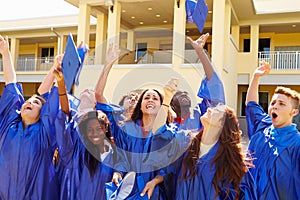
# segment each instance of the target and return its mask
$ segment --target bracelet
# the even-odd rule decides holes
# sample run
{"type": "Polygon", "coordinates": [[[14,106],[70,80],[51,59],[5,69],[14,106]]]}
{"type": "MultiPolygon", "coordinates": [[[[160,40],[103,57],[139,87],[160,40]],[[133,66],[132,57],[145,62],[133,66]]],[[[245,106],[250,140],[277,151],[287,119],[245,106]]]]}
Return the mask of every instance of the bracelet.
{"type": "Polygon", "coordinates": [[[169,109],[169,105],[165,104],[161,104],[164,106],[168,107],[169,109]]]}
{"type": "Polygon", "coordinates": [[[63,96],[67,94],[65,93],[61,94],[59,94],[59,96],[63,96]]]}

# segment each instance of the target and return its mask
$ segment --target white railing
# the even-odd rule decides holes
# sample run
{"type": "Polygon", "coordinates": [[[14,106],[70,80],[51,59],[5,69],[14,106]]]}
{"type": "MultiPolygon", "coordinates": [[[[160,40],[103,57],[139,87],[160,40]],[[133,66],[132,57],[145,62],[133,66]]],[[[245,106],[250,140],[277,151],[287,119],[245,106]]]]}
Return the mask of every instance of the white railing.
{"type": "MultiPolygon", "coordinates": [[[[265,60],[269,62],[274,70],[300,70],[300,51],[275,51],[271,52],[259,52],[259,60],[265,60]]],[[[26,58],[18,58],[16,68],[17,71],[48,71],[53,64],[53,57],[45,58],[38,58],[28,57],[26,58]]],[[[156,54],[150,55],[154,58],[151,59],[143,60],[143,64],[158,63],[167,63],[165,62],[171,63],[172,61],[171,57],[172,53],[168,51],[169,56],[164,56],[161,61],[158,59],[162,56],[158,56],[156,54]]],[[[185,62],[191,63],[196,62],[197,57],[194,50],[185,50],[185,62]]],[[[94,65],[94,60],[95,60],[94,56],[90,56],[85,59],[84,65],[94,65]]],[[[2,63],[2,59],[0,57],[0,71],[3,71],[2,63]]],[[[161,51],[161,54],[165,54],[167,51],[161,51]]]]}
{"type": "Polygon", "coordinates": [[[276,51],[272,52],[259,52],[259,60],[265,60],[269,62],[271,64],[272,68],[272,69],[279,70],[300,70],[300,52],[298,51],[276,51]]]}

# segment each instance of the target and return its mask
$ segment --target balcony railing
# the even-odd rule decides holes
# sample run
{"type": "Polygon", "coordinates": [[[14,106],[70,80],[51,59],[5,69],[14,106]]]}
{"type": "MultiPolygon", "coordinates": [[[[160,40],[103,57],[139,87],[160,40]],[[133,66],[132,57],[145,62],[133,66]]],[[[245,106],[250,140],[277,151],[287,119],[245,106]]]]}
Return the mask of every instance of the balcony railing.
{"type": "Polygon", "coordinates": [[[264,60],[269,62],[274,70],[300,70],[300,52],[298,51],[274,51],[272,52],[259,52],[259,60],[264,60]]]}
{"type": "MultiPolygon", "coordinates": [[[[21,58],[17,59],[16,71],[23,71],[27,72],[34,71],[48,71],[52,67],[54,62],[54,58],[53,57],[41,58],[35,58],[32,57],[28,58],[21,58]]],[[[2,58],[0,58],[0,71],[3,71],[2,60],[2,58]]]]}
{"type": "MultiPolygon", "coordinates": [[[[276,51],[272,52],[259,52],[259,60],[265,60],[269,62],[274,70],[300,70],[300,51],[276,51]]],[[[143,58],[139,58],[138,60],[134,60],[134,56],[129,53],[119,59],[119,64],[140,64],[163,63],[172,63],[172,51],[161,51],[147,51],[144,55],[143,53],[143,58]]],[[[16,71],[48,71],[53,64],[54,57],[42,58],[26,57],[28,58],[20,58],[17,60],[16,71]]],[[[196,54],[194,50],[185,50],[185,63],[195,63],[199,62],[196,54]]],[[[94,56],[90,56],[85,59],[85,65],[95,65],[95,60],[94,56]]],[[[2,59],[0,57],[0,71],[3,71],[2,63],[2,59]]]]}

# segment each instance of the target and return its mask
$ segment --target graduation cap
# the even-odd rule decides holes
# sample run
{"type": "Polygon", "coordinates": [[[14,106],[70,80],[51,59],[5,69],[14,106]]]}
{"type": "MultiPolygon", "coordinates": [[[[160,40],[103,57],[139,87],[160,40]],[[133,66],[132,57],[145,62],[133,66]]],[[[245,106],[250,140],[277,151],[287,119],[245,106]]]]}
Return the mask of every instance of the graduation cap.
{"type": "Polygon", "coordinates": [[[189,23],[194,23],[192,16],[196,5],[197,3],[197,1],[195,0],[186,0],[186,21],[189,23]]]}
{"type": "Polygon", "coordinates": [[[208,12],[208,8],[206,4],[205,0],[198,0],[196,6],[192,15],[193,22],[197,25],[198,30],[202,33],[206,19],[208,12]]]}
{"type": "Polygon", "coordinates": [[[88,49],[85,44],[82,48],[77,49],[75,45],[72,35],[73,34],[69,34],[63,59],[62,62],[62,73],[63,73],[68,93],[70,93],[71,89],[74,82],[77,86],[79,83],[78,79],[80,74],[84,59],[85,53],[86,53],[88,49]]]}
{"type": "Polygon", "coordinates": [[[87,45],[88,44],[84,44],[83,46],[77,49],[77,51],[79,55],[81,62],[80,66],[79,67],[77,75],[76,73],[75,81],[75,85],[79,85],[79,75],[81,71],[84,61],[85,56],[89,49],[87,45]]]}

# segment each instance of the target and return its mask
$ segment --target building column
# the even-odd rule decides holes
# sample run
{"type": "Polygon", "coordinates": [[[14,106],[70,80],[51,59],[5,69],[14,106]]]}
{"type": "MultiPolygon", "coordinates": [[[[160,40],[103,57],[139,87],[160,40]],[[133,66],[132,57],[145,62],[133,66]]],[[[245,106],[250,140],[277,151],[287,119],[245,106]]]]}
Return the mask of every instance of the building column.
{"type": "Polygon", "coordinates": [[[121,5],[120,3],[115,1],[113,5],[108,7],[108,20],[107,39],[107,48],[111,42],[117,46],[119,46],[120,42],[120,35],[119,37],[120,30],[121,12],[121,5]]]}
{"type": "Polygon", "coordinates": [[[19,50],[19,46],[20,40],[15,38],[11,38],[11,42],[10,47],[11,55],[13,63],[15,69],[17,69],[17,60],[19,55],[18,54],[19,50]]]}
{"type": "Polygon", "coordinates": [[[59,52],[64,53],[65,50],[68,37],[68,35],[61,35],[60,38],[60,47],[58,47],[62,50],[59,52]]]}
{"type": "Polygon", "coordinates": [[[223,62],[224,62],[222,66],[226,66],[226,63],[228,63],[228,60],[227,60],[229,57],[227,49],[229,48],[230,36],[231,17],[231,8],[229,4],[225,2],[225,9],[224,26],[223,24],[224,30],[224,51],[224,57],[223,62]]]}
{"type": "Polygon", "coordinates": [[[185,5],[185,1],[183,0],[177,1],[179,0],[174,0],[174,10],[173,37],[173,42],[172,61],[172,66],[177,67],[184,63],[185,55],[185,43],[186,35],[185,37],[186,25],[186,18],[185,5]]]}
{"type": "Polygon", "coordinates": [[[240,26],[238,25],[233,25],[231,30],[231,34],[234,40],[235,44],[239,51],[240,48],[239,45],[240,29],[240,26]]]}
{"type": "Polygon", "coordinates": [[[101,13],[97,14],[97,19],[96,32],[95,51],[95,63],[93,63],[98,65],[104,63],[106,51],[106,42],[105,42],[107,35],[106,36],[107,24],[107,17],[105,14],[101,13]]]}
{"type": "MultiPolygon", "coordinates": [[[[250,36],[251,34],[250,43],[250,52],[253,54],[258,55],[258,51],[259,47],[258,48],[259,42],[259,25],[251,25],[250,30],[250,36]]],[[[257,56],[256,57],[257,59],[257,56]]]]}
{"type": "Polygon", "coordinates": [[[225,42],[224,44],[225,38],[225,26],[224,28],[225,20],[225,6],[226,0],[214,0],[213,3],[213,8],[212,35],[212,61],[214,65],[218,71],[222,69],[223,68],[224,60],[224,54],[225,42]]]}
{"type": "Polygon", "coordinates": [[[79,15],[77,39],[77,45],[78,45],[82,42],[88,44],[89,44],[89,40],[90,24],[90,13],[91,7],[86,3],[81,3],[80,1],[79,8],[79,15]]]}
{"type": "Polygon", "coordinates": [[[129,30],[128,32],[127,30],[127,49],[130,51],[134,51],[135,49],[135,42],[136,44],[135,37],[135,32],[133,30],[129,30]]]}

